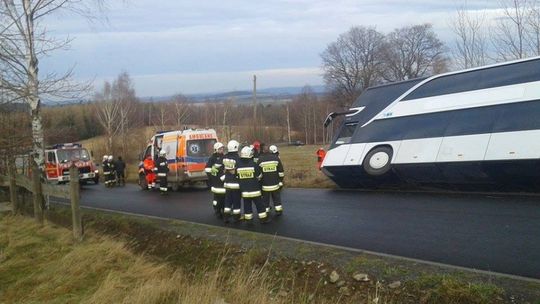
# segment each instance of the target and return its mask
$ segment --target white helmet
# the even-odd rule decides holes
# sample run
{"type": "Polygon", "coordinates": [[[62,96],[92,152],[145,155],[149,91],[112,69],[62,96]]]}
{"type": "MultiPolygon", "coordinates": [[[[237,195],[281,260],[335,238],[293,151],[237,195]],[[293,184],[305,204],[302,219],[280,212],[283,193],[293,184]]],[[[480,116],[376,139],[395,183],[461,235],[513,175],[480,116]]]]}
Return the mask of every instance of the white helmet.
{"type": "Polygon", "coordinates": [[[235,140],[230,140],[227,146],[227,147],[228,152],[238,152],[239,144],[239,142],[235,140]]]}
{"type": "Polygon", "coordinates": [[[113,160],[113,155],[109,155],[108,158],[109,161],[113,160]]]}
{"type": "Polygon", "coordinates": [[[272,145],[269,147],[269,151],[274,154],[278,152],[278,149],[276,145],[272,145]]]}
{"type": "Polygon", "coordinates": [[[240,153],[240,157],[243,158],[252,158],[253,156],[253,149],[251,147],[247,146],[243,147],[240,153]]]}
{"type": "Polygon", "coordinates": [[[161,151],[160,149],[159,155],[161,156],[165,156],[166,154],[166,152],[163,148],[161,151]]]}
{"type": "Polygon", "coordinates": [[[107,155],[103,155],[103,161],[107,160],[108,158],[108,156],[107,155]]]}
{"type": "Polygon", "coordinates": [[[216,142],[213,147],[214,148],[214,152],[218,152],[219,149],[224,147],[224,145],[220,142],[216,142]]]}

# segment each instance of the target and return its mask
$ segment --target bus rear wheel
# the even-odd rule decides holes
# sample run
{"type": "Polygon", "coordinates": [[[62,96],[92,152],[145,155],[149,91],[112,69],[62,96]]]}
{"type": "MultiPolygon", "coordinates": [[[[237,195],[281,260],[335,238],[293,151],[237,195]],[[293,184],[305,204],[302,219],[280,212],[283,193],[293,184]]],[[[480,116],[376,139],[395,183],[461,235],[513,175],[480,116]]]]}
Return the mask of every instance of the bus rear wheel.
{"type": "Polygon", "coordinates": [[[384,146],[382,147],[377,147],[370,151],[366,156],[363,163],[364,170],[370,175],[374,176],[378,176],[382,175],[386,173],[390,170],[391,166],[391,161],[393,153],[392,148],[384,146]]]}

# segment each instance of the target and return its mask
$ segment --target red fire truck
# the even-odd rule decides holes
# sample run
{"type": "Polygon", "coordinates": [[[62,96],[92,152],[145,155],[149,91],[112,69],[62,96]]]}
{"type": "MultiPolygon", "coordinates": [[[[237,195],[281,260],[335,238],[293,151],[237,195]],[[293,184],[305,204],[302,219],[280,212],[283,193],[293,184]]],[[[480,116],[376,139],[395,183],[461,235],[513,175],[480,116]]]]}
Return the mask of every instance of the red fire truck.
{"type": "Polygon", "coordinates": [[[90,181],[94,182],[95,184],[99,183],[99,172],[92,160],[89,152],[79,144],[75,143],[66,143],[62,144],[57,144],[45,150],[45,163],[47,180],[53,182],[64,183],[69,181],[69,168],[73,162],[78,169],[80,181],[83,183],[90,181]]]}

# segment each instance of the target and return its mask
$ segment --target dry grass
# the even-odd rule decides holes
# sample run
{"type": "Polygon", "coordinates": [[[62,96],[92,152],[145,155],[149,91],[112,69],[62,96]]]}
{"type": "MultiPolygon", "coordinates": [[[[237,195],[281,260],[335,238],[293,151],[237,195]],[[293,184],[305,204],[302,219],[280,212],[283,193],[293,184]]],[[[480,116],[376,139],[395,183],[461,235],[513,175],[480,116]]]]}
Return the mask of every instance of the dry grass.
{"type": "Polygon", "coordinates": [[[308,299],[307,295],[289,295],[272,297],[269,293],[270,283],[263,266],[258,268],[238,267],[234,274],[224,273],[218,261],[218,267],[212,271],[200,272],[196,275],[185,272],[168,264],[158,263],[145,256],[137,255],[130,251],[124,243],[100,235],[90,234],[82,244],[74,244],[69,230],[54,227],[50,225],[41,228],[30,219],[19,217],[5,217],[0,220],[0,228],[3,232],[0,236],[0,297],[3,303],[35,303],[39,302],[60,303],[244,303],[298,303],[298,299],[308,299]]]}
{"type": "Polygon", "coordinates": [[[316,150],[321,146],[309,145],[304,146],[285,146],[279,147],[281,157],[285,170],[285,183],[286,187],[313,188],[327,188],[336,187],[334,183],[327,178],[318,168],[317,163],[316,150]]]}

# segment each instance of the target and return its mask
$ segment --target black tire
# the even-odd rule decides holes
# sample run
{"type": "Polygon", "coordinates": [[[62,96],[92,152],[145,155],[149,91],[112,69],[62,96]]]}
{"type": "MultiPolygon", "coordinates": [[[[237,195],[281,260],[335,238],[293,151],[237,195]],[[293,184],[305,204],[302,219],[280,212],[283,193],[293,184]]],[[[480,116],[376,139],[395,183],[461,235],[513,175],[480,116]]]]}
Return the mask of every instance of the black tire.
{"type": "Polygon", "coordinates": [[[391,168],[391,162],[393,151],[390,147],[384,146],[380,147],[377,147],[371,150],[366,156],[363,162],[363,168],[369,175],[374,176],[380,176],[386,174],[391,168]]]}
{"type": "Polygon", "coordinates": [[[93,180],[94,184],[98,185],[99,183],[99,176],[95,177],[93,180]]]}

